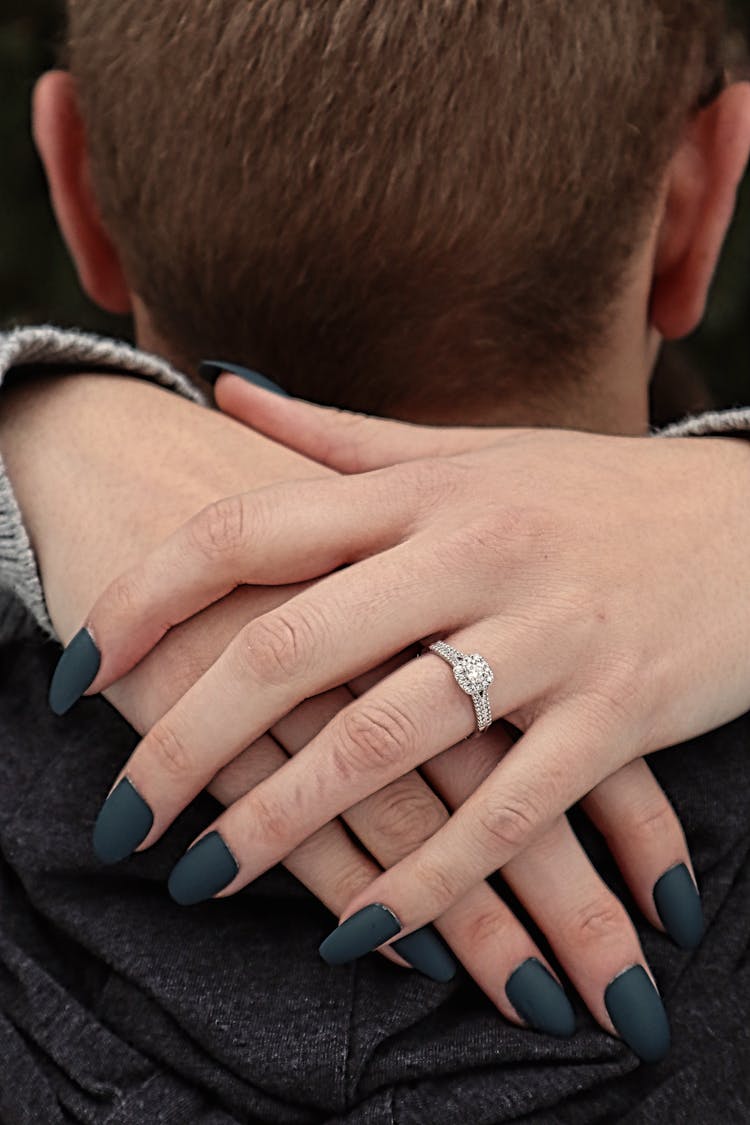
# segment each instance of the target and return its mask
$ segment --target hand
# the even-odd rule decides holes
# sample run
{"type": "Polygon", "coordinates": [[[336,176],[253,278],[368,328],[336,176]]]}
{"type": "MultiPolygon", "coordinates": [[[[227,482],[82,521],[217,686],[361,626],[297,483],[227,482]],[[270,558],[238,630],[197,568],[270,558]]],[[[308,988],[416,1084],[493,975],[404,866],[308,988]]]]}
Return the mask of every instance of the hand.
{"type": "MultiPolygon", "coordinates": [[[[103,587],[124,562],[134,563],[194,511],[241,484],[280,476],[325,473],[222,418],[140,381],[99,375],[35,381],[4,395],[0,432],[3,454],[39,558],[49,611],[62,638],[69,639],[94,587],[103,587]],[[77,442],[60,441],[76,424],[77,442]]],[[[506,1017],[559,1033],[572,1030],[572,1011],[560,988],[540,968],[547,960],[505,904],[486,883],[480,883],[441,919],[441,931],[469,972],[506,1017]]],[[[176,627],[131,671],[104,694],[141,734],[154,725],[204,673],[242,627],[295,594],[300,587],[256,589],[242,587],[176,627]]],[[[463,746],[434,766],[446,803],[415,772],[348,811],[344,819],[385,868],[423,841],[496,763],[512,742],[498,727],[480,743],[463,746]]],[[[555,835],[565,846],[553,866],[541,851],[518,863],[508,876],[522,896],[524,879],[553,890],[539,916],[553,926],[555,901],[581,905],[558,949],[583,995],[602,1008],[594,965],[599,955],[598,924],[603,916],[618,917],[618,955],[632,962],[643,958],[628,918],[576,847],[571,848],[566,824],[555,835]],[[592,953],[584,963],[575,922],[580,922],[592,953]],[[571,852],[576,863],[567,876],[559,873],[560,862],[571,852]]],[[[231,804],[275,771],[320,730],[353,696],[343,688],[308,701],[209,780],[207,790],[223,804],[231,804]]],[[[286,857],[284,865],[338,916],[351,897],[365,890],[381,871],[335,821],[319,830],[286,857]]],[[[428,928],[399,948],[435,979],[446,979],[455,970],[450,957],[428,928]]],[[[388,670],[383,668],[352,685],[361,691],[388,670]]],[[[405,963],[389,946],[379,951],[399,965],[405,963]]],[[[598,1016],[609,1031],[614,1030],[606,1012],[598,1016]]]]}
{"type": "MultiPolygon", "coordinates": [[[[121,598],[124,593],[126,600],[135,610],[129,619],[127,615],[121,615],[120,624],[126,621],[135,627],[130,634],[130,639],[136,647],[129,652],[129,659],[137,659],[137,644],[143,644],[144,648],[148,648],[148,640],[144,641],[144,636],[147,637],[148,629],[144,632],[139,626],[148,619],[148,614],[142,611],[149,605],[161,613],[166,605],[169,611],[167,617],[169,621],[179,620],[179,614],[192,611],[186,606],[188,601],[183,590],[178,591],[178,597],[173,596],[173,590],[166,591],[163,586],[159,587],[158,580],[155,585],[153,579],[158,579],[158,573],[159,567],[169,563],[170,555],[175,560],[179,559],[184,567],[185,555],[179,551],[175,551],[173,556],[168,548],[159,558],[159,566],[152,567],[150,571],[146,568],[133,575],[128,576],[127,580],[120,580],[117,587],[121,598]],[[180,595],[184,599],[181,608],[178,603],[180,595]],[[137,577],[139,581],[133,581],[137,577]],[[138,635],[140,629],[140,637],[138,635]]],[[[213,551],[214,564],[212,577],[217,581],[210,582],[199,591],[193,589],[191,593],[193,600],[191,609],[197,608],[195,598],[203,598],[208,601],[213,597],[220,596],[219,587],[229,579],[231,570],[231,583],[241,580],[272,581],[271,577],[266,577],[260,564],[257,574],[248,578],[236,564],[236,560],[229,558],[221,574],[217,574],[216,562],[220,561],[219,556],[222,541],[218,540],[212,534],[208,539],[204,538],[197,541],[209,547],[213,551]]],[[[162,726],[161,730],[152,733],[152,741],[150,745],[152,752],[160,745],[163,751],[165,745],[169,746],[172,750],[176,749],[180,755],[181,771],[184,783],[187,766],[191,774],[190,785],[195,784],[199,779],[192,775],[207,767],[205,762],[198,762],[196,757],[191,757],[191,737],[175,735],[174,725],[171,721],[172,716],[166,716],[170,722],[162,726]]],[[[257,791],[248,798],[246,804],[257,798],[257,802],[253,807],[255,812],[262,816],[265,812],[267,826],[272,829],[270,834],[272,838],[270,842],[271,848],[278,847],[280,838],[286,841],[291,840],[297,830],[296,826],[288,823],[282,823],[283,819],[281,813],[277,812],[275,820],[268,816],[269,807],[262,795],[264,790],[268,792],[276,792],[273,785],[282,774],[279,774],[264,785],[260,786],[257,791]]],[[[307,566],[311,566],[311,572],[315,574],[315,567],[322,569],[327,569],[338,564],[335,558],[335,547],[331,553],[330,561],[324,567],[318,561],[311,564],[308,556],[303,564],[299,564],[299,555],[296,556],[296,561],[290,563],[282,541],[275,544],[278,549],[274,554],[274,559],[278,558],[278,565],[284,569],[277,571],[276,578],[282,580],[291,580],[290,573],[284,573],[295,566],[300,567],[303,571],[307,566]]],[[[626,444],[630,447],[637,446],[642,450],[656,448],[658,443],[649,443],[633,441],[626,442],[622,439],[608,439],[585,437],[581,435],[561,435],[549,434],[545,436],[532,433],[520,436],[530,439],[536,438],[550,444],[553,440],[559,442],[564,439],[571,441],[584,441],[590,443],[595,442],[599,443],[606,442],[621,446],[626,444]]],[[[112,676],[116,674],[117,662],[123,652],[128,656],[125,646],[120,645],[118,650],[118,643],[114,639],[112,644],[107,643],[103,645],[105,653],[105,661],[109,660],[109,668],[104,668],[98,684],[94,684],[91,690],[95,690],[98,686],[106,681],[107,675],[112,676]]],[[[99,638],[105,635],[117,638],[117,632],[112,630],[113,616],[108,618],[102,607],[97,607],[103,610],[98,614],[101,631],[94,625],[94,630],[99,638]]],[[[343,729],[351,737],[359,738],[362,731],[352,726],[351,717],[366,714],[361,707],[350,708],[350,716],[348,721],[338,723],[339,735],[343,729]]],[[[210,527],[214,531],[221,530],[222,520],[217,521],[214,517],[219,516],[224,517],[231,514],[226,504],[219,505],[219,510],[214,509],[207,514],[211,520],[210,527]]],[[[301,790],[297,790],[293,814],[302,805],[304,815],[311,819],[320,814],[315,811],[311,812],[310,806],[313,802],[308,800],[306,809],[304,797],[301,790]]],[[[146,846],[157,838],[170,817],[170,810],[167,808],[163,814],[164,818],[161,823],[157,822],[150,838],[146,838],[142,846],[146,846]]],[[[149,771],[146,767],[149,759],[148,750],[148,739],[138,748],[143,750],[140,760],[142,767],[141,772],[144,778],[148,779],[149,771]]],[[[258,506],[253,507],[253,514],[265,514],[269,516],[269,526],[273,528],[277,515],[268,503],[265,508],[258,506]]],[[[253,877],[252,872],[247,875],[243,866],[242,878],[233,882],[231,880],[226,893],[230,893],[253,877]]],[[[652,817],[648,818],[653,828],[654,822],[662,823],[668,818],[663,808],[666,803],[662,801],[661,807],[652,817]]],[[[734,455],[734,443],[718,442],[705,444],[706,453],[710,445],[710,455],[714,455],[716,446],[724,450],[731,446],[734,455]]],[[[289,774],[292,767],[296,767],[299,762],[306,757],[310,760],[310,750],[315,746],[314,742],[297,760],[280,772],[289,774]]],[[[204,533],[207,529],[205,520],[196,522],[191,526],[190,535],[201,534],[201,526],[204,533]]],[[[138,750],[129,764],[129,775],[133,776],[138,770],[138,750]]],[[[211,730],[210,724],[204,723],[203,739],[199,737],[201,742],[206,741],[206,736],[215,737],[218,732],[211,730]]],[[[409,441],[419,440],[420,431],[415,427],[405,428],[408,433],[409,441]]],[[[458,819],[461,814],[454,816],[450,824],[436,834],[432,843],[447,832],[458,819]]],[[[313,774],[307,768],[291,776],[307,778],[308,783],[313,782],[313,774]]],[[[292,514],[300,513],[300,517],[304,518],[306,510],[304,502],[296,504],[292,510],[292,514]]],[[[347,761],[342,753],[336,752],[333,763],[339,767],[347,761]]],[[[256,629],[254,633],[252,629],[247,632],[247,637],[240,638],[243,642],[252,635],[259,639],[261,635],[261,631],[256,629]]],[[[173,551],[176,544],[182,546],[185,542],[185,536],[180,536],[169,546],[173,551]]],[[[384,782],[378,777],[376,784],[372,784],[371,780],[365,783],[370,785],[368,792],[381,786],[384,782]]],[[[291,604],[295,603],[304,605],[309,601],[307,594],[303,594],[291,604]]],[[[485,441],[490,437],[497,441],[497,435],[488,435],[486,431],[480,431],[481,439],[485,441]]],[[[174,798],[174,804],[179,805],[180,800],[184,804],[185,798],[183,794],[177,794],[174,798]]],[[[232,825],[231,817],[227,816],[216,823],[222,825],[227,824],[232,825]]],[[[691,445],[691,454],[696,445],[689,443],[673,443],[673,449],[679,444],[683,446],[691,445]]],[[[591,702],[586,692],[581,691],[582,702],[591,702]]],[[[256,873],[260,872],[264,867],[263,859],[257,863],[256,873]]],[[[388,875],[382,877],[379,881],[382,885],[394,873],[389,871],[388,875]]],[[[154,788],[153,780],[149,781],[145,780],[142,784],[146,789],[150,783],[153,792],[154,788]]],[[[287,684],[281,684],[274,682],[272,686],[278,691],[280,687],[285,688],[287,684]]],[[[272,620],[275,616],[276,620],[283,620],[282,615],[268,615],[268,620],[272,620]]],[[[185,715],[192,714],[184,705],[184,700],[181,709],[185,715]]],[[[214,675],[222,662],[220,661],[211,671],[210,676],[214,675]]],[[[327,730],[324,734],[324,739],[329,739],[333,731],[327,730]]],[[[446,442],[445,433],[439,438],[444,448],[446,442]]],[[[91,616],[90,623],[94,622],[97,618],[96,610],[91,616]]],[[[509,755],[509,759],[518,762],[518,754],[514,755],[509,755]]],[[[210,704],[201,709],[201,719],[210,705],[210,704]]],[[[247,652],[244,643],[239,646],[245,656],[247,652]]],[[[403,931],[411,930],[413,926],[408,922],[403,931]]],[[[351,913],[356,904],[350,904],[347,913],[351,913]]],[[[339,555],[338,562],[347,561],[346,557],[339,555]]],[[[188,693],[188,699],[196,697],[196,692],[188,693]]],[[[267,838],[263,843],[268,851],[270,846],[267,838]]],[[[326,583],[322,583],[320,589],[329,584],[333,579],[328,579],[326,583]]],[[[598,696],[592,692],[592,699],[598,702],[598,696]]],[[[352,429],[351,423],[346,423],[349,427],[348,431],[351,435],[352,429]]],[[[269,499],[274,499],[269,493],[262,503],[269,499]]],[[[362,750],[366,751],[373,747],[365,745],[362,750]]],[[[238,845],[236,853],[244,854],[238,845]]],[[[234,507],[234,515],[238,514],[238,506],[234,507]]],[[[398,772],[404,773],[403,767],[393,776],[398,776],[398,772]]],[[[339,794],[334,800],[344,800],[339,794]]],[[[231,525],[229,529],[224,526],[224,532],[231,531],[231,525]]],[[[394,680],[392,675],[386,683],[390,683],[394,680]]],[[[472,432],[475,442],[477,438],[476,432],[472,432]]],[[[636,473],[634,482],[638,483],[638,474],[636,473]]],[[[364,482],[358,481],[356,486],[360,487],[364,482]]],[[[123,659],[123,666],[127,666],[127,659],[123,659]]],[[[336,581],[345,576],[334,576],[336,581]]],[[[494,773],[502,772],[505,762],[501,768],[494,773]]],[[[235,818],[234,823],[239,825],[239,818],[235,818]]],[[[174,714],[179,714],[181,708],[177,708],[174,714]]],[[[430,844],[424,849],[419,849],[425,851],[429,850],[430,844]]],[[[256,856],[259,849],[255,847],[254,851],[256,856]]],[[[352,568],[351,574],[357,569],[364,569],[360,568],[352,568]]],[[[161,811],[157,809],[160,819],[162,815],[161,811]]],[[[196,545],[195,541],[191,540],[194,549],[196,545]]],[[[290,404],[296,408],[301,404],[290,404]]],[[[243,514],[243,510],[240,506],[239,514],[243,514]]],[[[433,431],[426,431],[427,434],[432,435],[433,431]]],[[[370,484],[374,478],[370,477],[368,484],[370,484]]],[[[373,895],[366,896],[372,901],[373,895]]],[[[706,462],[701,461],[701,469],[706,462]]],[[[154,757],[158,762],[158,757],[154,752],[154,757]]],[[[171,814],[176,814],[177,806],[171,814]]],[[[310,547],[314,548],[315,544],[311,542],[310,547]]],[[[564,807],[573,802],[569,800],[564,807]]],[[[366,698],[372,697],[371,691],[366,698]]],[[[409,671],[407,669],[403,669],[399,672],[409,671]]],[[[274,490],[276,494],[284,494],[274,490]]],[[[436,888],[428,886],[428,890],[436,888]]],[[[466,464],[472,465],[467,459],[466,464]]],[[[263,636],[269,636],[264,631],[263,636]]],[[[231,758],[232,752],[227,752],[231,758]]],[[[610,682],[609,687],[615,686],[610,682]]],[[[521,718],[520,712],[516,717],[521,718]]],[[[243,722],[242,715],[239,722],[243,722]]],[[[391,500],[394,494],[390,493],[391,500]]],[[[270,810],[273,814],[273,805],[270,810]]],[[[507,458],[510,463],[512,458],[507,458]]],[[[404,863],[399,867],[404,868],[404,863]]],[[[546,463],[544,467],[546,475],[546,463]]],[[[580,636],[576,639],[580,642],[580,636]]],[[[239,647],[235,644],[235,650],[239,647]]],[[[615,764],[614,769],[619,768],[615,764]]],[[[281,806],[275,806],[278,810],[281,806]]],[[[398,867],[392,870],[398,871],[398,867]]],[[[613,712],[617,710],[614,706],[613,712]]],[[[283,404],[285,409],[287,404],[283,404]]],[[[516,439],[520,435],[515,435],[516,439]]],[[[335,736],[335,727],[333,732],[335,736]]]]}

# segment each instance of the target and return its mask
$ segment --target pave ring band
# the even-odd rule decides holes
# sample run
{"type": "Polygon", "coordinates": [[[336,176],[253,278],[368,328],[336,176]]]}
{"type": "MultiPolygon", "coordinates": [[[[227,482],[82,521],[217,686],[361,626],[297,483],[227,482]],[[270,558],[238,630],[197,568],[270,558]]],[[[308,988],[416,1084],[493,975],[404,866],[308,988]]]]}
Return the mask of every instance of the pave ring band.
{"type": "Polygon", "coordinates": [[[489,728],[493,721],[487,690],[494,680],[494,675],[487,661],[477,653],[464,654],[443,641],[437,641],[429,646],[429,650],[439,656],[451,665],[455,679],[461,689],[472,698],[477,724],[477,734],[489,728]]]}

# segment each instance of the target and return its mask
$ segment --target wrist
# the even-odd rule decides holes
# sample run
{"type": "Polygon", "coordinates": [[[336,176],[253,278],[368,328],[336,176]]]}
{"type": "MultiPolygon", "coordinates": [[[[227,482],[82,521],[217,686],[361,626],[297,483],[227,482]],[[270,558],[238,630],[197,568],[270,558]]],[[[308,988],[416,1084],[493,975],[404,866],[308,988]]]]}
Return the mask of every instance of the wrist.
{"type": "Polygon", "coordinates": [[[49,614],[59,638],[69,640],[97,593],[212,500],[281,480],[327,473],[325,469],[259,435],[218,411],[205,408],[145,380],[115,376],[79,375],[35,380],[35,385],[10,387],[7,402],[0,394],[0,448],[37,560],[49,614]]]}
{"type": "Polygon", "coordinates": [[[61,486],[67,481],[71,487],[82,483],[73,473],[76,454],[82,454],[86,445],[92,454],[104,448],[97,434],[101,428],[97,423],[107,416],[112,417],[120,403],[125,383],[131,403],[150,402],[160,389],[151,383],[107,374],[81,374],[77,375],[35,375],[4,387],[0,393],[0,452],[34,551],[39,549],[39,533],[50,513],[50,503],[59,499],[61,486]]]}

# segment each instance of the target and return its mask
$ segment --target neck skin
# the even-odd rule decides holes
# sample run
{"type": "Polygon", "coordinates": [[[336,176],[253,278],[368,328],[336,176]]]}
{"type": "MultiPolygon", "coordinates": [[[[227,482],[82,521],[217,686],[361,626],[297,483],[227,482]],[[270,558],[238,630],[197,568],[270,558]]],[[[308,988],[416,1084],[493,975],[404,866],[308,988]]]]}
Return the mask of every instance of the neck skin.
{"type": "MultiPolygon", "coordinates": [[[[594,370],[563,387],[551,386],[549,395],[533,397],[523,390],[523,380],[519,378],[519,393],[495,404],[488,410],[484,404],[477,407],[468,395],[450,414],[410,409],[406,402],[397,414],[399,419],[421,424],[560,428],[629,436],[642,436],[649,431],[649,383],[661,344],[661,337],[650,324],[648,315],[654,248],[651,241],[635,268],[617,309],[612,311],[612,329],[594,370]]],[[[179,369],[189,370],[177,349],[166,344],[153,329],[147,310],[135,295],[133,305],[138,346],[166,359],[179,369]]],[[[195,381],[210,397],[211,389],[196,376],[195,381]]]]}

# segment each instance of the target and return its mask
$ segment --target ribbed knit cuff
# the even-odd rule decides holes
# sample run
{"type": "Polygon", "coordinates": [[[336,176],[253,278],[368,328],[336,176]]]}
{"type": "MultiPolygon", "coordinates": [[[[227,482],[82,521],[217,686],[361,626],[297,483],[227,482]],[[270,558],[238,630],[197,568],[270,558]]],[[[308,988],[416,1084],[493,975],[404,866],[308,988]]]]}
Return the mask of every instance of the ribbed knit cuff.
{"type": "Polygon", "coordinates": [[[713,411],[690,417],[656,432],[653,436],[664,437],[711,436],[745,436],[746,431],[750,431],[750,408],[736,408],[723,411],[713,411]]]}
{"type": "MultiPolygon", "coordinates": [[[[0,456],[0,585],[20,603],[47,635],[55,637],[56,633],[49,618],[35,556],[3,462],[0,456]]],[[[18,606],[14,607],[6,602],[2,607],[5,611],[0,618],[0,639],[8,640],[8,629],[15,636],[24,623],[18,606]]]]}
{"type": "MultiPolygon", "coordinates": [[[[158,357],[138,350],[125,343],[74,331],[66,331],[49,326],[19,329],[0,335],[0,387],[9,368],[22,365],[37,366],[64,364],[80,364],[89,370],[99,365],[151,380],[201,405],[207,405],[207,398],[187,378],[158,357]]],[[[0,642],[23,637],[57,637],[48,613],[35,556],[5,467],[0,456],[0,642]]],[[[2,407],[2,393],[0,389],[0,411],[2,407]]]]}

